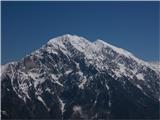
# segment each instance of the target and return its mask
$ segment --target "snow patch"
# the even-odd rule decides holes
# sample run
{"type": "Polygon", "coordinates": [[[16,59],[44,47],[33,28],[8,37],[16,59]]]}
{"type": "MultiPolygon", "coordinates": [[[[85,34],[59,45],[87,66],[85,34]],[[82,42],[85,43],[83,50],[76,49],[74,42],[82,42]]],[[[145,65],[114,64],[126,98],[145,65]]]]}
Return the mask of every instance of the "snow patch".
{"type": "Polygon", "coordinates": [[[76,112],[80,112],[81,114],[81,106],[76,105],[74,106],[73,107],[73,111],[76,112]]]}
{"type": "Polygon", "coordinates": [[[105,84],[108,91],[110,89],[108,85],[106,84],[105,84]]]}
{"type": "Polygon", "coordinates": [[[63,83],[62,85],[58,80],[59,77],[57,75],[51,74],[51,78],[52,78],[54,83],[58,84],[59,86],[63,87],[63,83]]]}
{"type": "Polygon", "coordinates": [[[2,113],[2,115],[8,116],[7,112],[3,110],[1,111],[2,113]]]}
{"type": "Polygon", "coordinates": [[[47,88],[46,87],[45,91],[51,93],[51,89],[47,88]]]}
{"type": "Polygon", "coordinates": [[[84,77],[84,78],[79,86],[79,88],[84,89],[84,85],[85,85],[87,81],[86,77],[84,77]]]}
{"type": "Polygon", "coordinates": [[[54,82],[61,86],[62,87],[63,87],[63,83],[62,85],[58,80],[55,80],[54,82]]]}
{"type": "Polygon", "coordinates": [[[140,89],[142,90],[143,88],[139,85],[137,84],[136,86],[140,89]]]}
{"type": "Polygon", "coordinates": [[[31,72],[28,73],[28,74],[34,81],[34,87],[36,88],[38,84],[40,84],[44,82],[46,80],[44,78],[40,78],[40,74],[31,72]]]}
{"type": "Polygon", "coordinates": [[[144,75],[141,73],[139,73],[136,75],[137,79],[142,80],[144,80],[144,75]]]}
{"type": "Polygon", "coordinates": [[[51,74],[52,79],[57,80],[58,80],[58,76],[54,74],[51,74]]]}
{"type": "Polygon", "coordinates": [[[41,103],[42,101],[42,103],[48,111],[50,111],[50,107],[49,109],[43,99],[39,96],[37,98],[41,103]]]}
{"type": "Polygon", "coordinates": [[[108,105],[110,108],[111,106],[111,100],[109,100],[108,105]]]}
{"type": "Polygon", "coordinates": [[[71,70],[66,71],[65,74],[67,75],[73,71],[74,70],[69,69],[71,70]]]}
{"type": "Polygon", "coordinates": [[[58,96],[61,107],[61,109],[62,115],[64,113],[65,109],[64,110],[65,104],[62,100],[62,98],[61,100],[58,96]]]}

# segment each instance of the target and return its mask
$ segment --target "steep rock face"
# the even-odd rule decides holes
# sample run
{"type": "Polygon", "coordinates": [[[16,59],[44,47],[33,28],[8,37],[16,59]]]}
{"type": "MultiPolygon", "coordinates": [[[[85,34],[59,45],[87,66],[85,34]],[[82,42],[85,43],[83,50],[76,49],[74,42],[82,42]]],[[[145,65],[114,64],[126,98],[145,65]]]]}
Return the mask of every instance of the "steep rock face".
{"type": "Polygon", "coordinates": [[[159,96],[160,78],[159,74],[160,72],[148,63],[137,58],[129,52],[111,45],[100,40],[94,42],[90,42],[84,38],[73,35],[65,35],[53,39],[39,49],[28,55],[19,61],[10,63],[2,67],[1,81],[2,91],[2,118],[10,118],[15,119],[19,118],[52,119],[99,119],[133,119],[137,118],[142,119],[159,119],[159,96]]]}

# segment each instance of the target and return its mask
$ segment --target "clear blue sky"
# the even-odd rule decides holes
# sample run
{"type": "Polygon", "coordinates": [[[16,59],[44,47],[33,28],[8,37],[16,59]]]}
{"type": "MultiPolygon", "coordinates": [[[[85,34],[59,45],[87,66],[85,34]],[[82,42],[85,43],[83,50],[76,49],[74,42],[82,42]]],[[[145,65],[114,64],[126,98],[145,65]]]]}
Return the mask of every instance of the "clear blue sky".
{"type": "Polygon", "coordinates": [[[159,35],[158,37],[159,29],[158,31],[159,23],[159,6],[160,2],[128,2],[130,1],[122,2],[52,2],[23,2],[2,2],[2,12],[1,16],[2,20],[2,64],[12,61],[20,59],[26,55],[39,48],[44,44],[50,39],[64,34],[75,34],[86,38],[92,41],[94,41],[99,38],[105,40],[109,43],[123,48],[128,50],[134,54],[139,58],[149,61],[158,61],[159,57],[159,35]]]}

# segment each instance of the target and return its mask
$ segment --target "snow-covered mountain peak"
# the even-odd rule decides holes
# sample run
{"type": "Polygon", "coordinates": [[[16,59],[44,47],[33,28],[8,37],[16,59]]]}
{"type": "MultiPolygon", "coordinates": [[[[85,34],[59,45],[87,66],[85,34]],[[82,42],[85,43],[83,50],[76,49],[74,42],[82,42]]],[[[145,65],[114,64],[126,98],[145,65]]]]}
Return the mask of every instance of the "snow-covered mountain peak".
{"type": "MultiPolygon", "coordinates": [[[[18,104],[19,110],[16,114],[21,114],[21,106],[28,105],[30,106],[25,109],[32,112],[31,116],[37,115],[39,117],[35,112],[40,110],[44,110],[39,115],[55,115],[59,114],[59,117],[55,117],[51,116],[51,118],[66,118],[65,115],[68,114],[68,111],[72,111],[71,116],[80,111],[82,114],[85,113],[86,106],[85,102],[91,106],[87,111],[92,110],[95,106],[95,110],[99,110],[99,106],[105,110],[115,110],[111,106],[117,106],[116,110],[124,108],[124,104],[129,107],[127,111],[138,106],[142,105],[139,109],[138,113],[146,109],[143,105],[149,105],[149,109],[151,103],[159,99],[159,93],[160,77],[156,70],[152,69],[150,64],[144,64],[145,62],[137,58],[132,54],[124,49],[113,46],[101,40],[91,42],[84,38],[74,35],[67,34],[50,40],[39,49],[33,52],[20,60],[16,62],[9,63],[1,67],[2,98],[3,106],[2,110],[8,114],[12,111],[16,110],[18,104]],[[119,104],[119,101],[125,102],[119,104]],[[129,99],[129,103],[125,101],[129,99]],[[9,106],[11,105],[15,105],[16,102],[16,106],[9,106]],[[148,103],[148,100],[152,101],[148,103]],[[8,103],[14,103],[9,105],[8,103]],[[14,110],[9,109],[14,108],[14,110]]],[[[89,113],[83,116],[92,115],[89,113]]],[[[135,110],[133,109],[131,113],[135,110]]],[[[69,116],[68,118],[73,118],[69,116]]]]}
{"type": "Polygon", "coordinates": [[[52,46],[57,47],[61,49],[61,48],[63,49],[67,49],[65,48],[70,46],[68,45],[70,45],[75,48],[82,52],[84,52],[86,47],[90,45],[92,43],[90,42],[86,39],[82,37],[80,37],[76,35],[65,34],[65,35],[57,37],[58,38],[54,38],[48,41],[50,42],[46,43],[49,45],[54,45],[52,46]]]}

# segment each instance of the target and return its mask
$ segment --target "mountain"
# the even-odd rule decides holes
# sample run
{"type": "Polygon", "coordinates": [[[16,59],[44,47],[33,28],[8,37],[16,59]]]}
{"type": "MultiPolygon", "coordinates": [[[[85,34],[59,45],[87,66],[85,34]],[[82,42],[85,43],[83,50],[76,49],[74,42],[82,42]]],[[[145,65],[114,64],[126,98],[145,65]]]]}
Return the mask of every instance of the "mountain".
{"type": "Polygon", "coordinates": [[[139,59],[129,52],[121,48],[116,47],[101,40],[91,42],[82,37],[67,34],[50,40],[39,49],[33,52],[20,60],[16,62],[11,62],[1,67],[1,110],[2,119],[76,119],[152,119],[159,119],[159,108],[160,98],[159,100],[160,93],[159,89],[160,85],[160,71],[154,67],[149,63],[139,59]]]}

